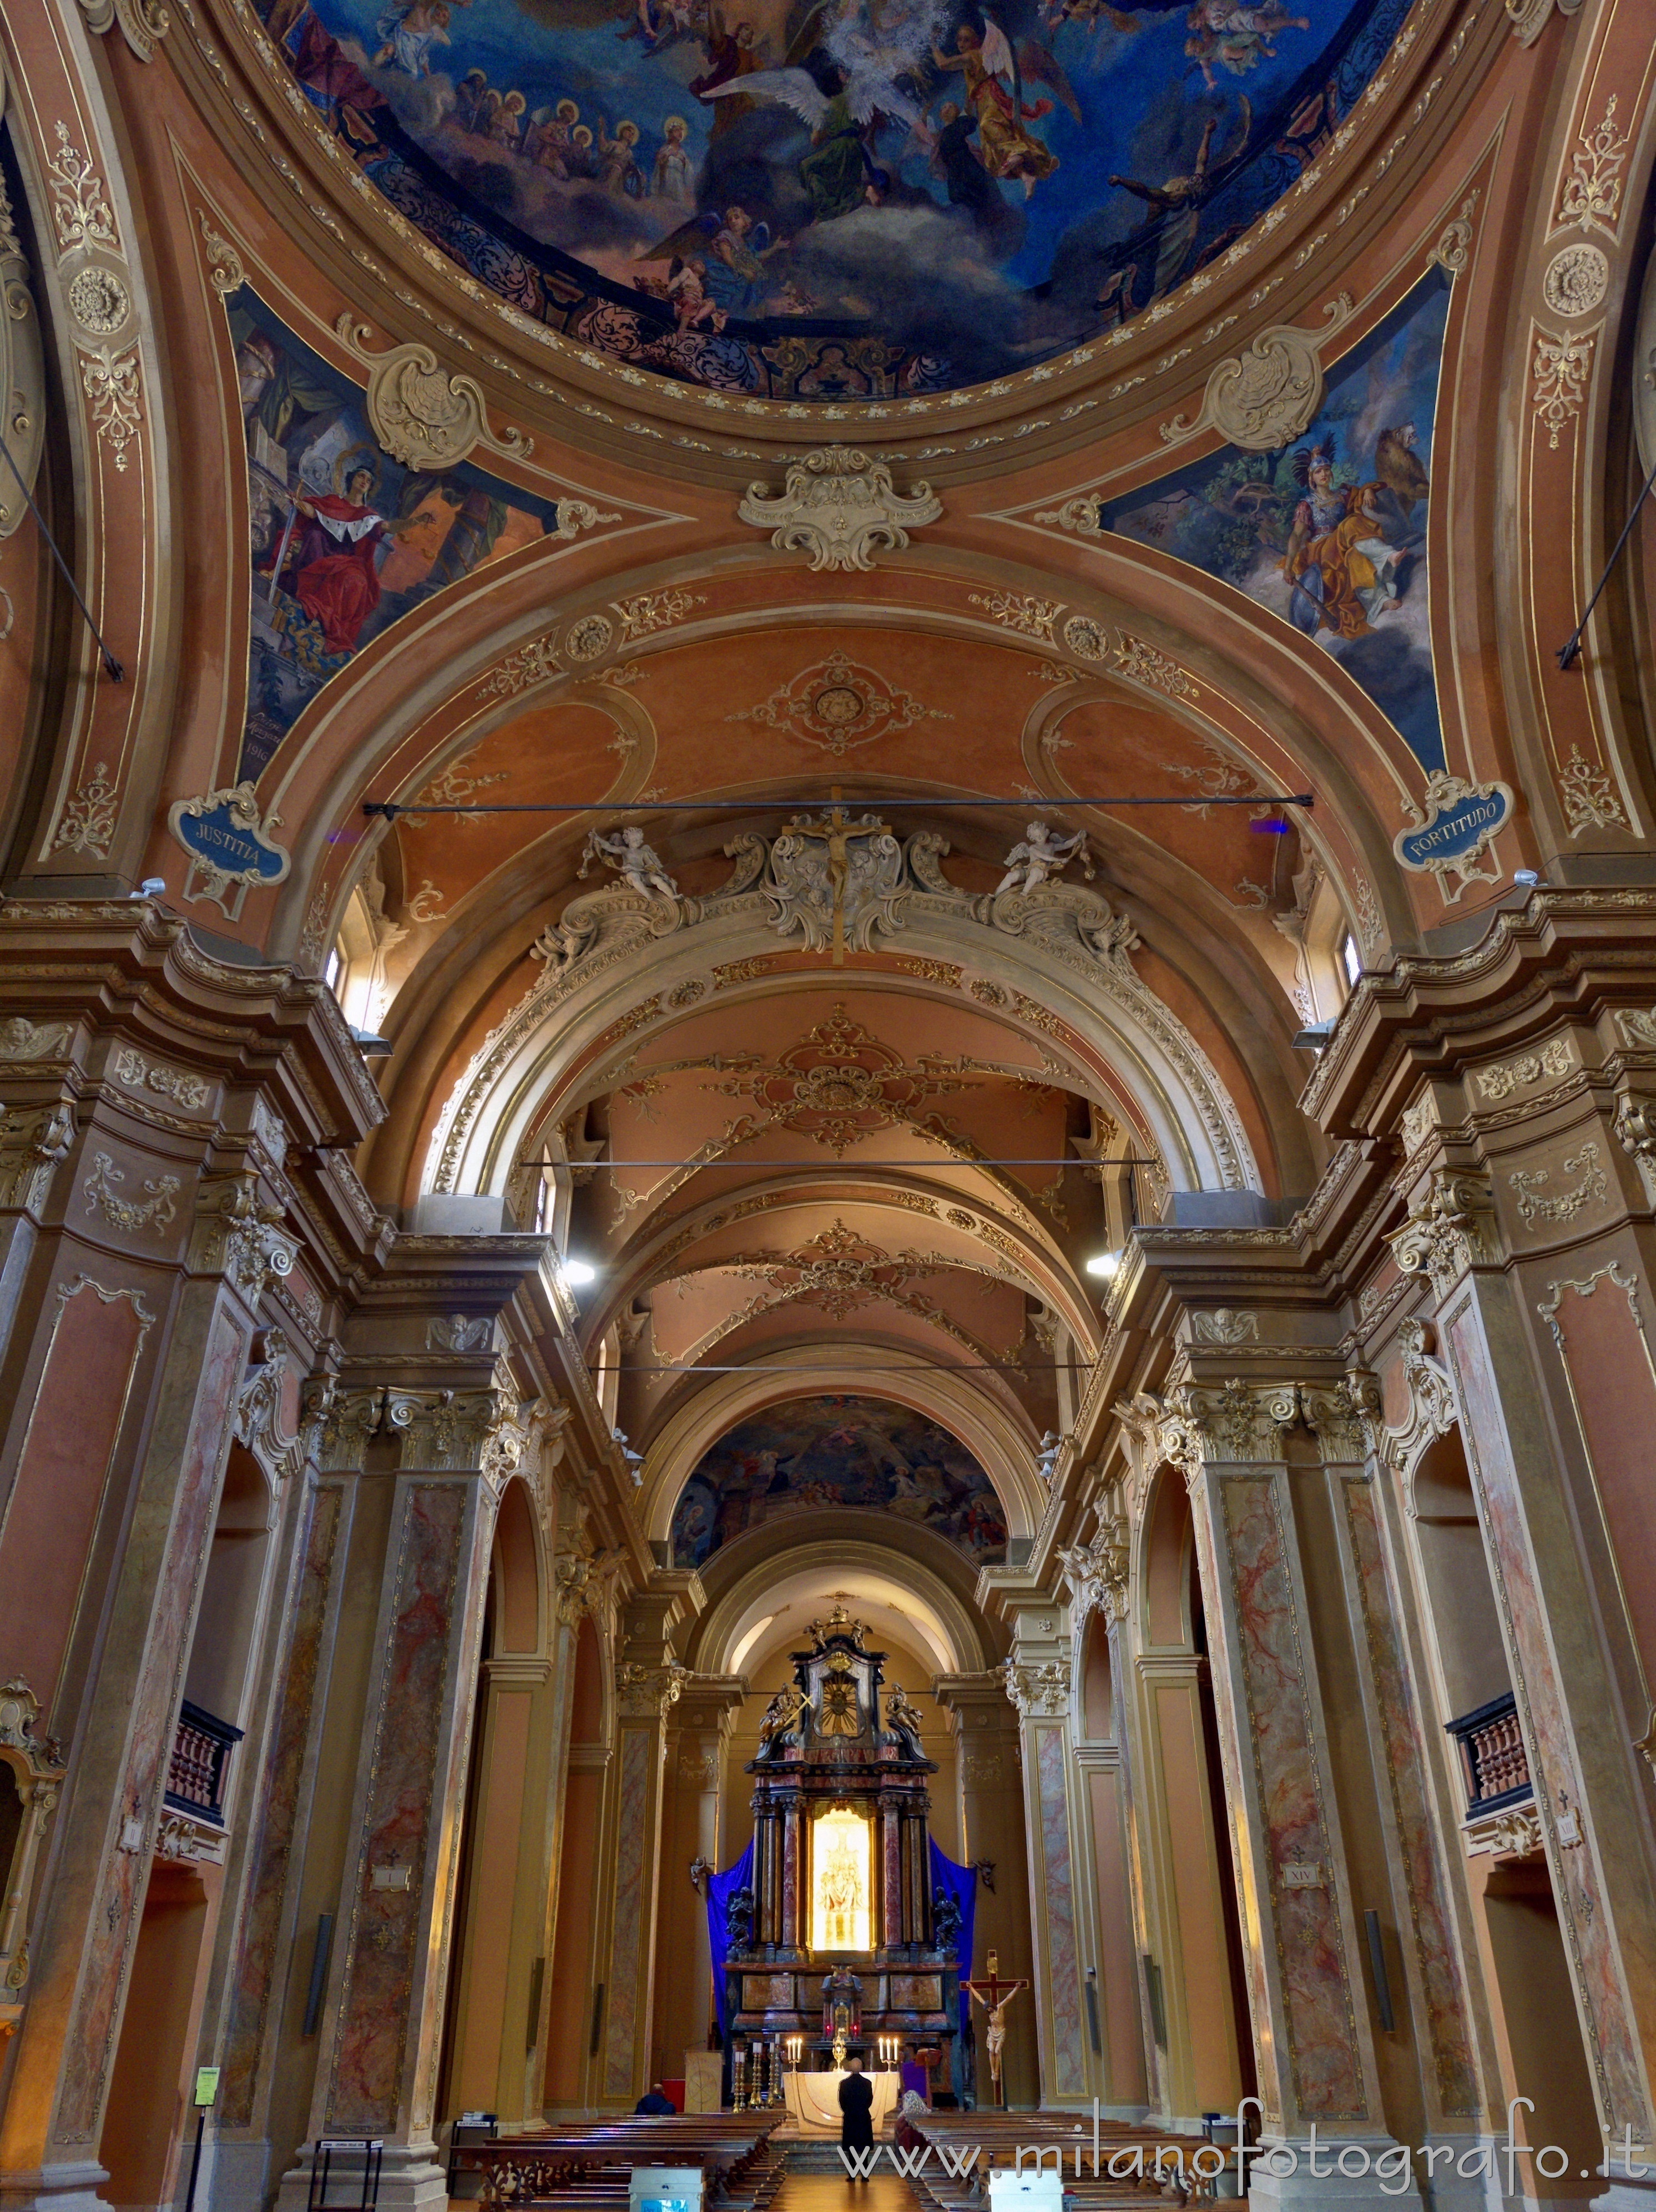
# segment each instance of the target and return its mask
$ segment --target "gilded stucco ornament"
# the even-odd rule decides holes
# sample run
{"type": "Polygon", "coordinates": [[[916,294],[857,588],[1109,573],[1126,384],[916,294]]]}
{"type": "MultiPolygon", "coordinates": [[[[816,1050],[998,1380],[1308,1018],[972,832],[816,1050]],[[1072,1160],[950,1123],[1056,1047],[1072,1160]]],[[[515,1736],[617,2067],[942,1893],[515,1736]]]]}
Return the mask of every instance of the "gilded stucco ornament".
{"type": "Polygon", "coordinates": [[[263,816],[253,781],[245,782],[172,805],[167,824],[174,838],[192,858],[181,895],[185,900],[217,902],[232,921],[239,917],[248,886],[275,887],[288,877],[291,856],[269,834],[281,823],[280,815],[263,816]]]}
{"type": "Polygon", "coordinates": [[[1376,1447],[1380,1432],[1380,1396],[1374,1376],[1361,1369],[1353,1369],[1330,1386],[1301,1386],[1299,1402],[1305,1422],[1317,1437],[1325,1464],[1363,1462],[1376,1447]]]}
{"type": "Polygon", "coordinates": [[[1456,903],[1470,883],[1501,881],[1498,867],[1481,868],[1477,863],[1513,816],[1515,797],[1510,786],[1498,780],[1473,783],[1441,769],[1430,773],[1421,803],[1405,797],[1401,803],[1413,826],[1398,832],[1392,848],[1400,865],[1412,872],[1434,874],[1446,903],[1456,903]]]}
{"type": "Polygon", "coordinates": [[[1008,1657],[999,1668],[1008,1696],[1024,1721],[1037,1717],[1061,1717],[1068,1709],[1070,1697],[1069,1668],[1062,1662],[1020,1662],[1008,1657]]]}
{"type": "Polygon", "coordinates": [[[1114,1621],[1124,1619],[1128,1609],[1130,1538],[1129,1524],[1121,1511],[1118,1494],[1114,1490],[1098,1501],[1096,1508],[1098,1524],[1090,1543],[1059,1548],[1056,1556],[1070,1589],[1073,1616],[1078,1626],[1095,1609],[1114,1621]]]}
{"type": "Polygon", "coordinates": [[[1656,1207],[1656,1102],[1624,1094],[1617,1103],[1613,1132],[1624,1152],[1633,1159],[1641,1178],[1647,1204],[1656,1207]]]}
{"type": "Polygon", "coordinates": [[[422,471],[446,469],[466,459],[479,444],[509,459],[527,459],[534,442],[514,427],[497,435],[489,428],[483,391],[473,377],[443,373],[431,348],[415,341],[395,344],[376,355],[363,343],[373,326],[358,323],[349,310],[337,320],[334,331],[350,354],[370,370],[364,403],[370,423],[383,450],[403,465],[422,471]]]}
{"type": "Polygon", "coordinates": [[[1258,333],[1243,353],[1219,364],[1210,374],[1201,409],[1193,419],[1180,416],[1160,426],[1164,443],[1179,442],[1212,428],[1229,442],[1247,451],[1280,450],[1302,434],[1316,416],[1325,392],[1320,349],[1349,318],[1355,305],[1349,295],[1342,294],[1324,306],[1324,327],[1311,332],[1290,325],[1273,325],[1258,333]]]}
{"type": "Polygon", "coordinates": [[[1430,1444],[1457,1424],[1458,1416],[1452,1384],[1447,1368],[1433,1354],[1434,1334],[1428,1322],[1412,1317],[1402,1322],[1397,1334],[1402,1353],[1403,1377],[1409,1398],[1408,1413],[1400,1424],[1383,1430],[1380,1438],[1381,1455],[1402,1479],[1404,1506],[1412,1518],[1416,1512],[1413,1483],[1420,1461],[1430,1444]]]}
{"type": "Polygon", "coordinates": [[[836,447],[814,451],[787,466],[784,490],[774,495],[759,481],[751,484],[737,511],[740,521],[771,531],[771,544],[780,550],[808,552],[811,570],[868,570],[875,550],[899,551],[909,544],[908,529],[938,520],[943,507],[922,480],[907,495],[896,491],[889,468],[855,449],[836,447]]]}
{"type": "Polygon", "coordinates": [[[292,1352],[290,1341],[283,1329],[274,1327],[260,1331],[255,1338],[252,1363],[238,1394],[234,1419],[234,1435],[252,1451],[278,1487],[303,1469],[304,1455],[298,1434],[288,1435],[283,1428],[282,1413],[292,1352]]]}
{"type": "Polygon", "coordinates": [[[190,1265],[198,1273],[223,1273],[250,1302],[256,1303],[274,1279],[291,1273],[299,1241],[281,1228],[284,1209],[261,1198],[256,1176],[247,1175],[204,1185],[198,1199],[190,1250],[190,1265]]]}
{"type": "Polygon", "coordinates": [[[71,1150],[76,1133],[72,1107],[64,1103],[0,1112],[0,1206],[36,1212],[44,1203],[56,1169],[71,1150]]]}
{"type": "Polygon", "coordinates": [[[1385,1237],[1403,1273],[1428,1276],[1438,1298],[1445,1298],[1462,1275],[1475,1265],[1490,1262],[1497,1256],[1492,1237],[1493,1203],[1486,1178],[1476,1173],[1453,1169],[1435,1169],[1403,1227],[1385,1237]]]}
{"type": "Polygon", "coordinates": [[[118,27],[130,49],[142,63],[152,60],[156,46],[170,29],[171,18],[160,0],[80,0],[89,27],[102,34],[118,27]]]}
{"type": "Polygon", "coordinates": [[[663,1722],[670,1707],[678,1702],[691,1671],[675,1661],[656,1667],[634,1662],[623,1662],[616,1669],[617,1698],[622,1717],[663,1722]]]}
{"type": "Polygon", "coordinates": [[[1549,307],[1557,313],[1574,318],[1590,313],[1604,301],[1610,287],[1610,264],[1603,251],[1589,241],[1577,240],[1561,248],[1546,268],[1543,279],[1543,295],[1549,307]]]}

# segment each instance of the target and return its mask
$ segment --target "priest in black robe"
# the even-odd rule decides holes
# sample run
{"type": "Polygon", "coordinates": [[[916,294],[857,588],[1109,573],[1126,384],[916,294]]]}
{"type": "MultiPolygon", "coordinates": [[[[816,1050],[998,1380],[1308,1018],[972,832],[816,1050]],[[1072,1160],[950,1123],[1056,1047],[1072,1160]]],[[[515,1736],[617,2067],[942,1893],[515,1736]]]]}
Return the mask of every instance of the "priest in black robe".
{"type": "Polygon", "coordinates": [[[871,2117],[874,2095],[872,2084],[862,2074],[861,2059],[853,2055],[847,2060],[848,2071],[839,2084],[838,2100],[843,2115],[841,2146],[844,2151],[872,2149],[874,2140],[871,2117]]]}

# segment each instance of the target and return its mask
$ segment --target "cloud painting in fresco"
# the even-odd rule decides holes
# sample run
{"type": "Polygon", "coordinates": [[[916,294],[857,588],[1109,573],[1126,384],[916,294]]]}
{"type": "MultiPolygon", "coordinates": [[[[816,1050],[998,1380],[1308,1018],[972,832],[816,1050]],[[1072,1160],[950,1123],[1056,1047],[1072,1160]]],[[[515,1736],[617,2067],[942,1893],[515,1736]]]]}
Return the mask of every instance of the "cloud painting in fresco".
{"type": "Polygon", "coordinates": [[[429,473],[405,469],[380,449],[368,423],[360,388],[305,346],[245,285],[228,298],[247,450],[253,570],[248,702],[239,776],[256,779],[293,723],[325,683],[402,615],[478,568],[558,531],[557,507],[466,465],[429,473]]]}
{"type": "Polygon", "coordinates": [[[951,1432],[916,1413],[890,1402],[849,1396],[824,1396],[774,1407],[740,1424],[703,1455],[678,1500],[671,1528],[674,1565],[698,1567],[726,1542],[753,1528],[831,1508],[861,1509],[928,1528],[954,1544],[978,1564],[1003,1559],[1008,1530],[989,1478],[971,1452],[951,1432]]]}
{"type": "Polygon", "coordinates": [[[601,352],[699,383],[780,398],[892,398],[1006,375],[1116,326],[1223,252],[1295,181],[1359,99],[1402,23],[1408,0],[257,0],[289,67],[344,147],[390,201],[454,260],[521,311],[601,352]]]}
{"type": "Polygon", "coordinates": [[[1305,434],[1279,452],[1256,454],[1233,447],[1099,510],[1100,526],[1177,556],[1244,591],[1333,655],[1399,731],[1426,769],[1442,767],[1444,753],[1429,637],[1427,536],[1433,429],[1449,295],[1448,278],[1435,268],[1378,329],[1342,359],[1329,377],[1323,405],[1305,434]]]}

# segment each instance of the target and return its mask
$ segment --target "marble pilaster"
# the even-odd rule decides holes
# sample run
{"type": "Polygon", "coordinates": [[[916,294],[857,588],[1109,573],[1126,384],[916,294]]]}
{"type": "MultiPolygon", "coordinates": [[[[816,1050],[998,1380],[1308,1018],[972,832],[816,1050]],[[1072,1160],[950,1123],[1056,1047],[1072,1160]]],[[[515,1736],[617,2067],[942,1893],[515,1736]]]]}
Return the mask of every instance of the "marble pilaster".
{"type": "MultiPolygon", "coordinates": [[[[1369,2021],[1353,1899],[1293,1484],[1321,1479],[1321,1469],[1289,1468],[1286,1439],[1301,1419],[1300,1391],[1291,1382],[1232,1379],[1218,1384],[1181,1383],[1154,1414],[1141,1404],[1138,1415],[1157,1452],[1183,1474],[1192,1502],[1221,1755],[1233,1814],[1232,1837],[1265,2139],[1302,2143],[1314,2122],[1322,2142],[1364,2147],[1373,2158],[1391,2147],[1369,2021]]],[[[1292,2174],[1256,2168],[1250,2183],[1261,2203],[1315,2198],[1318,2188],[1349,2203],[1385,2201],[1375,2178],[1312,2182],[1301,2162],[1292,2174]]]]}
{"type": "Polygon", "coordinates": [[[617,1669],[618,1741],[614,1768],[612,1833],[616,1843],[610,1861],[606,1920],[609,1942],[598,2100],[601,2106],[629,2109],[648,2085],[658,1918],[667,1712],[678,1703],[690,1671],[667,1655],[664,1638],[671,1619],[661,1623],[660,1641],[630,1643],[617,1669]]]}

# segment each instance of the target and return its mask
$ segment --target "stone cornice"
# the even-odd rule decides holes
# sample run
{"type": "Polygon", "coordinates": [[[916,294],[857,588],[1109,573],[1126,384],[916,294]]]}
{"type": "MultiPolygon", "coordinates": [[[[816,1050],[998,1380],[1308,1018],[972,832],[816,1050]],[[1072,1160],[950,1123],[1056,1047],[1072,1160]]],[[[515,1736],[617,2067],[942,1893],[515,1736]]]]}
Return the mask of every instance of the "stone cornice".
{"type": "MultiPolygon", "coordinates": [[[[1479,942],[1458,954],[1402,957],[1390,971],[1367,976],[1349,1001],[1301,1098],[1302,1107],[1333,1137],[1391,1134],[1422,1076],[1458,1077],[1475,1064],[1542,1041],[1564,1021],[1592,1022],[1656,1002],[1656,885],[1612,889],[1536,889],[1517,907],[1495,912],[1479,942]]],[[[1626,1046],[1626,1034],[1612,1035],[1606,1042],[1626,1046]]]]}

